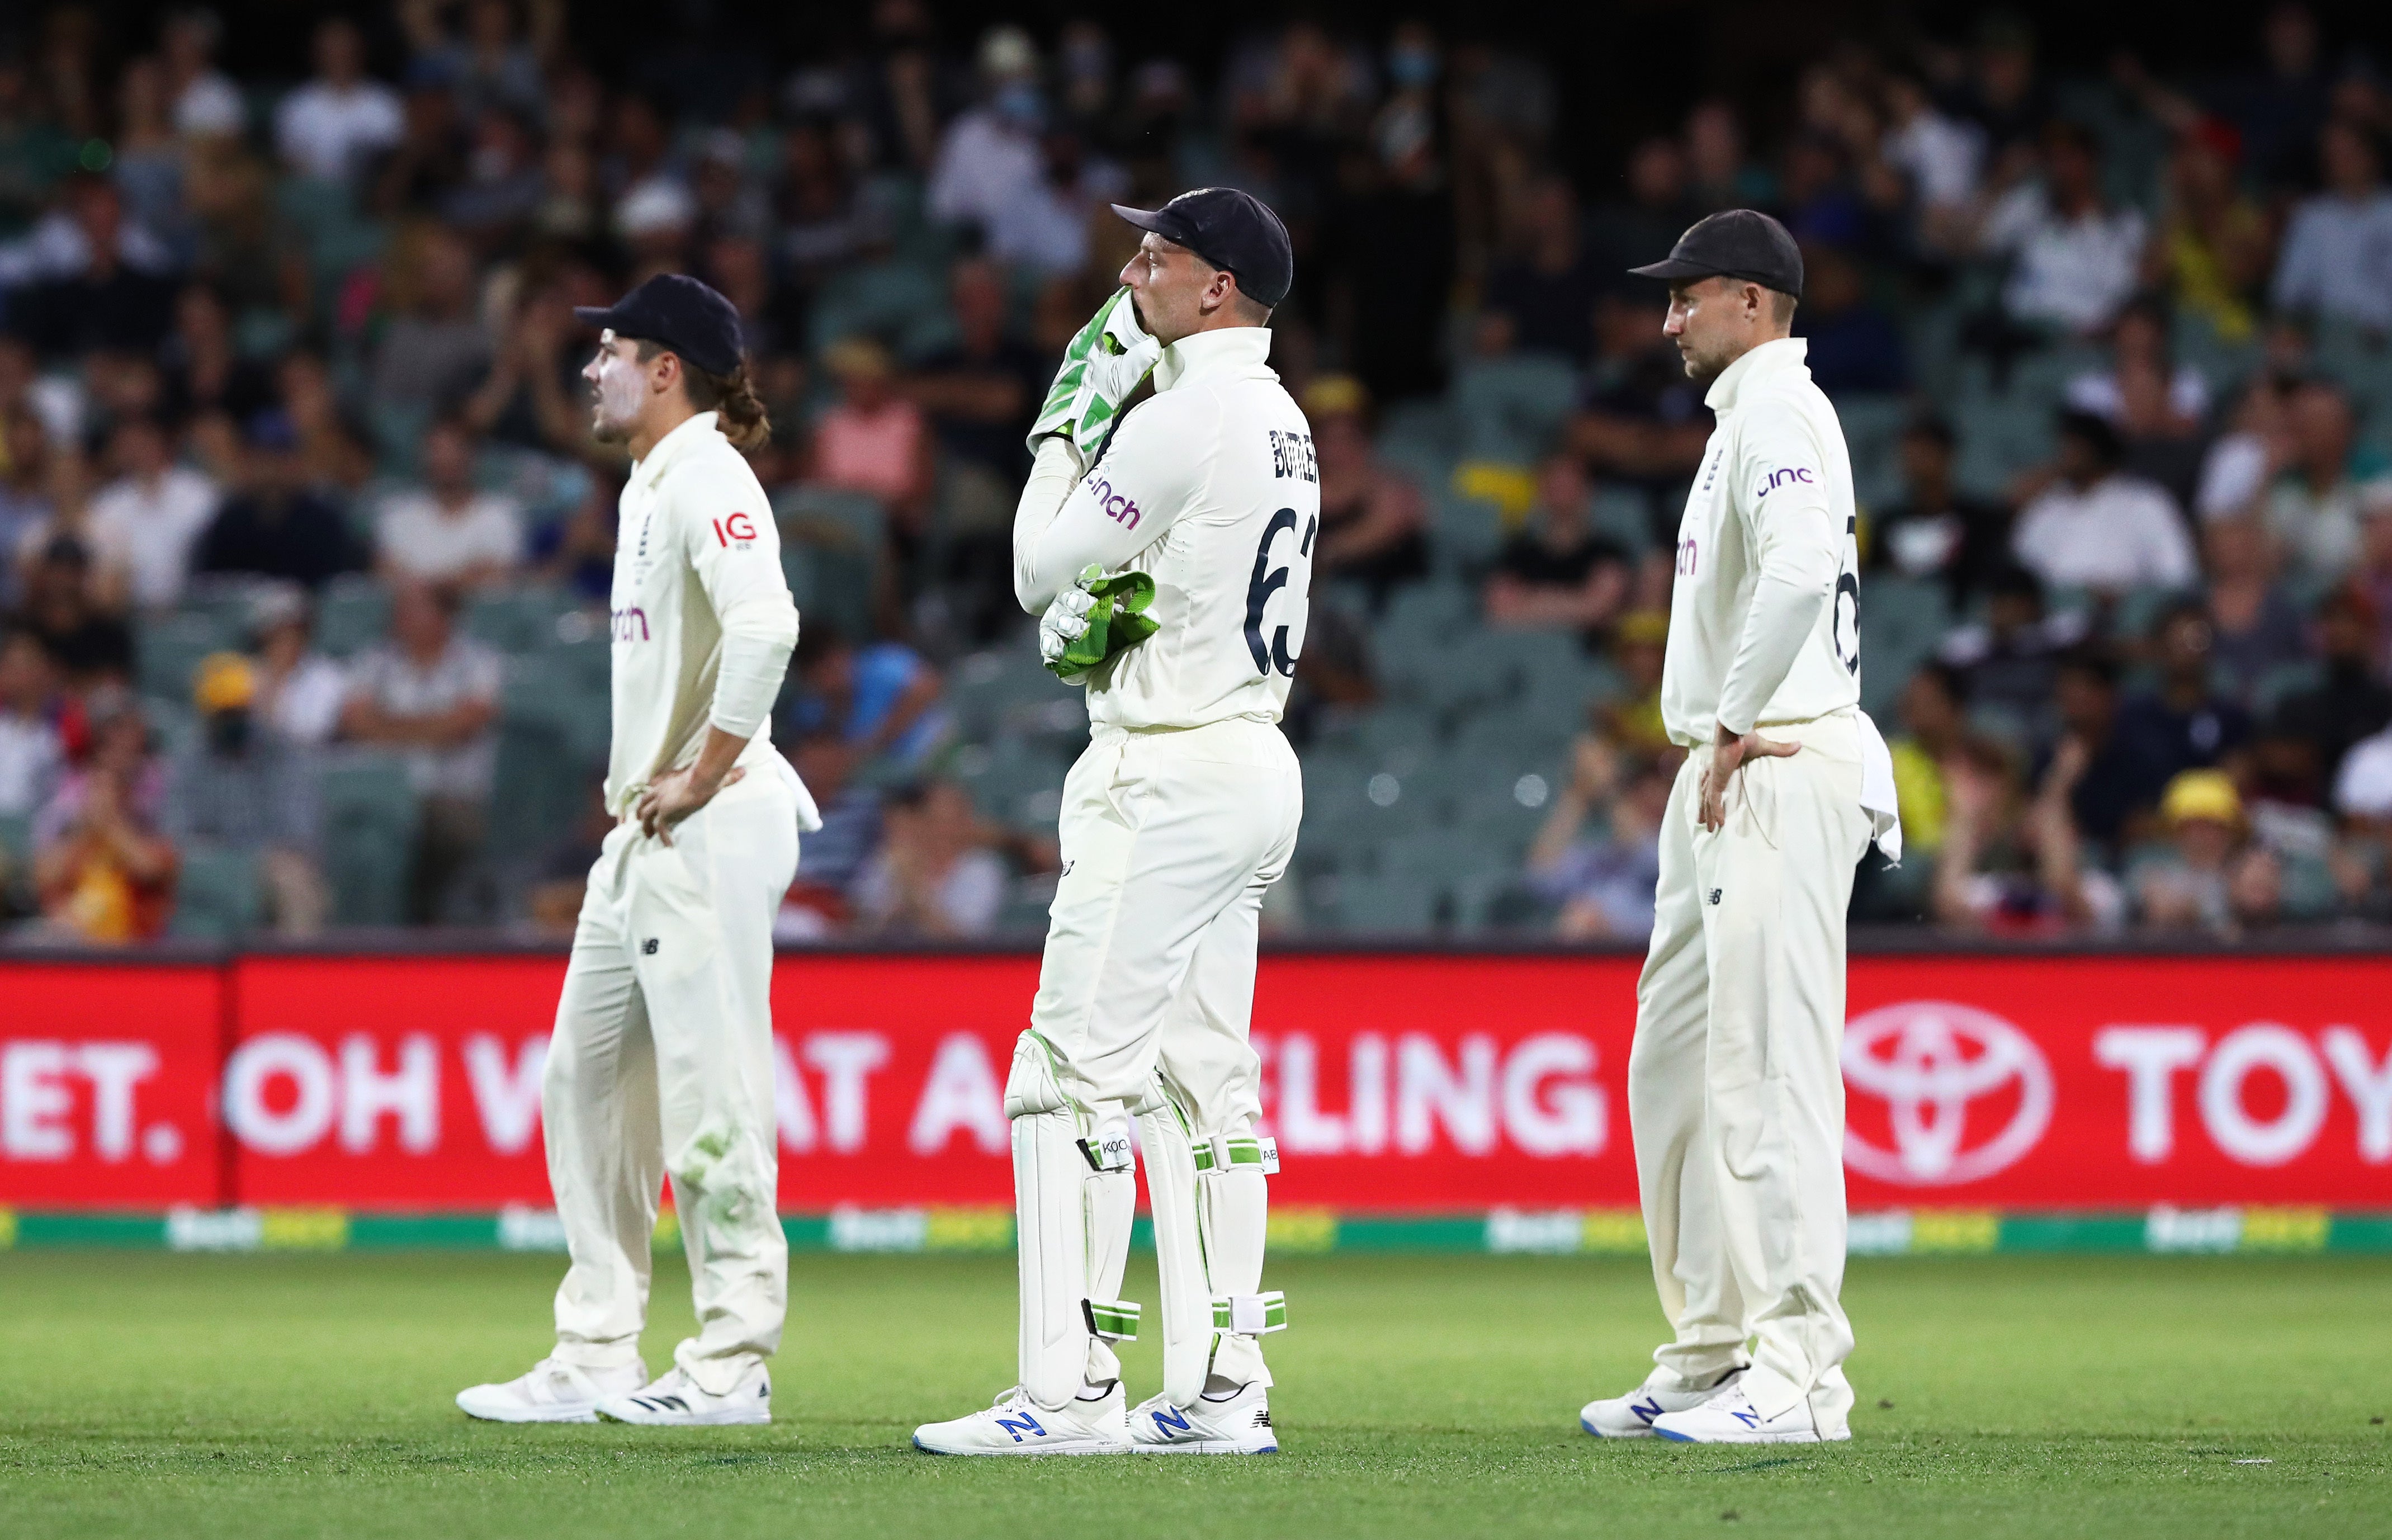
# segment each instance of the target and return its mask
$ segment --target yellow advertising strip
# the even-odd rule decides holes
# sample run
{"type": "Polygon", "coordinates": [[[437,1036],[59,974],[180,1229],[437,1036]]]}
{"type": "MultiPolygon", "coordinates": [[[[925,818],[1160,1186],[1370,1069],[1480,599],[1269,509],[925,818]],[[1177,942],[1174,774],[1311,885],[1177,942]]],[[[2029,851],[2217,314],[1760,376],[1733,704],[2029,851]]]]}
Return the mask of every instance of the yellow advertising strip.
{"type": "Polygon", "coordinates": [[[2238,1249],[2248,1252],[2288,1253],[2313,1253],[2326,1250],[2331,1228],[2331,1211],[2321,1207],[2248,1207],[2243,1210],[2238,1249]]]}
{"type": "Polygon", "coordinates": [[[1267,1218],[1267,1250],[1283,1254],[1325,1254],[1335,1249],[1338,1233],[1337,1214],[1328,1208],[1272,1207],[1267,1218]]]}
{"type": "Polygon", "coordinates": [[[1583,1214],[1582,1248],[1587,1253],[1599,1255],[1641,1256],[1647,1253],[1648,1242],[1643,1217],[1639,1209],[1590,1209],[1583,1214]]]}
{"type": "Polygon", "coordinates": [[[344,1210],[329,1207],[267,1207],[260,1210],[259,1247],[266,1250],[306,1251],[337,1251],[345,1248],[349,1236],[349,1220],[344,1210]]]}
{"type": "Polygon", "coordinates": [[[927,1210],[923,1243],[924,1250],[952,1252],[1004,1252],[1013,1247],[1014,1212],[1008,1207],[932,1207],[927,1210]]]}
{"type": "Polygon", "coordinates": [[[1997,1250],[2001,1228],[1999,1213],[1991,1210],[1928,1209],[1915,1211],[1911,1217],[1910,1250],[1914,1253],[1985,1254],[1997,1250]]]}

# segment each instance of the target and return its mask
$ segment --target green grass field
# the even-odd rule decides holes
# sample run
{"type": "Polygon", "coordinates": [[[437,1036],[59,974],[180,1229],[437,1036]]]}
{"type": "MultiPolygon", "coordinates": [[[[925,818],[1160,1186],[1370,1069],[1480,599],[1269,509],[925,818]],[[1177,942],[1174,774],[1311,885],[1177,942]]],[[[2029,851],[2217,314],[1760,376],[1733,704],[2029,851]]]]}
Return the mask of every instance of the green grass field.
{"type": "MultiPolygon", "coordinates": [[[[427,1254],[236,1257],[22,1251],[0,1256],[0,1532],[11,1536],[197,1536],[1002,1535],[1271,1536],[1686,1533],[1875,1536],[2385,1535],[2392,1530],[2392,1260],[2002,1258],[1856,1263],[1847,1298],[1863,1345],[1849,1367],[1861,1399],[1848,1446],[1742,1449],[1596,1442],[1576,1429],[1580,1402],[1636,1381],[1659,1323],[1641,1263],[1557,1259],[1314,1259],[1273,1264],[1294,1324],[1272,1343],[1283,1455],[1267,1459],[957,1460],[918,1455],[905,1442],[914,1423],[966,1411],[1011,1380],[1011,1268],[1006,1258],[799,1257],[772,1428],[682,1432],[470,1425],[449,1403],[460,1385],[517,1372],[542,1351],[556,1258],[427,1254]]],[[[688,1322],[684,1274],[662,1264],[648,1357],[658,1367],[688,1322]]],[[[1130,1349],[1133,1399],[1155,1386],[1159,1349],[1130,1349]]],[[[1152,1299],[1151,1258],[1132,1261],[1131,1297],[1152,1299]]]]}

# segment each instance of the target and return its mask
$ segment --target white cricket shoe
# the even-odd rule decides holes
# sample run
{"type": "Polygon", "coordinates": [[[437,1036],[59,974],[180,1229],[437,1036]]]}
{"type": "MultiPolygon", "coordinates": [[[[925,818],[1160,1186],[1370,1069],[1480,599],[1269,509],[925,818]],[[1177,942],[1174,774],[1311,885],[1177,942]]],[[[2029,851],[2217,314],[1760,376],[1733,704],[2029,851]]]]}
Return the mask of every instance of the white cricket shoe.
{"type": "Polygon", "coordinates": [[[1050,1411],[1033,1403],[1017,1385],[999,1395],[989,1408],[957,1419],[918,1427],[912,1435],[915,1447],[930,1454],[975,1455],[1109,1455],[1128,1452],[1130,1445],[1125,1418],[1125,1394],[1118,1379],[1100,1399],[1076,1400],[1061,1410],[1050,1411]]]}
{"type": "Polygon", "coordinates": [[[603,1400],[595,1408],[598,1417],[608,1421],[644,1426],[685,1427],[766,1424],[771,1421],[771,1382],[765,1365],[758,1361],[727,1394],[717,1396],[703,1390],[679,1365],[636,1393],[618,1394],[603,1400]]]}
{"type": "Polygon", "coordinates": [[[637,1363],[612,1369],[592,1369],[572,1364],[552,1357],[541,1360],[530,1371],[514,1380],[474,1386],[458,1393],[455,1399],[459,1409],[475,1419],[512,1423],[554,1422],[589,1424],[597,1420],[596,1404],[608,1396],[637,1391],[648,1382],[644,1364],[637,1363]]]}
{"type": "Polygon", "coordinates": [[[1268,1411],[1266,1386],[1258,1380],[1239,1388],[1232,1395],[1217,1400],[1206,1393],[1194,1405],[1179,1408],[1159,1394],[1139,1404],[1129,1416],[1130,1435],[1137,1452],[1155,1454],[1240,1455],[1275,1454],[1280,1449],[1268,1411]]]}
{"type": "Polygon", "coordinates": [[[1762,1443],[1840,1442],[1850,1438],[1848,1424],[1822,1429],[1806,1398],[1775,1416],[1763,1416],[1751,1403],[1740,1379],[1727,1384],[1696,1407],[1666,1413],[1653,1420],[1653,1431],[1661,1438],[1679,1442],[1715,1443],[1762,1443]]]}
{"type": "Polygon", "coordinates": [[[1692,1409],[1718,1393],[1740,1376],[1743,1370],[1735,1368],[1697,1389],[1684,1389],[1681,1377],[1670,1369],[1657,1367],[1640,1388],[1623,1396],[1592,1402],[1580,1410],[1580,1425],[1588,1434],[1607,1440],[1652,1437],[1656,1419],[1666,1414],[1692,1409]]]}

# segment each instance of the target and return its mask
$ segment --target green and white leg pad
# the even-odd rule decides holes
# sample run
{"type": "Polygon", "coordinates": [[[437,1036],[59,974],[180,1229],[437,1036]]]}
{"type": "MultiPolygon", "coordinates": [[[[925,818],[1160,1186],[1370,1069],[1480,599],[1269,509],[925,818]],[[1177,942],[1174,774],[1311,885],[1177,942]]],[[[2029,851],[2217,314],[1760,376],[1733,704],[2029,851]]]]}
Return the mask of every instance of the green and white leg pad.
{"type": "Polygon", "coordinates": [[[1135,1177],[1126,1116],[1117,1115],[1087,1129],[1060,1090],[1046,1043],[1026,1031],[1019,1041],[1006,1093],[1015,1169],[1020,1322],[1019,1345],[1021,1394],[1037,1406],[1059,1410],[1119,1379],[1121,1367],[1109,1343],[1136,1338],[1140,1313],[1138,1304],[1119,1299],[1134,1212],[1135,1177]]]}
{"type": "Polygon", "coordinates": [[[1258,1344],[1261,1337],[1285,1328],[1284,1296],[1260,1288],[1268,1226],[1268,1176],[1280,1168],[1275,1140],[1258,1138],[1243,1124],[1204,1141],[1196,1150],[1204,1249],[1209,1264],[1213,1330],[1206,1391],[1215,1395],[1238,1386],[1273,1383],[1258,1344]]]}

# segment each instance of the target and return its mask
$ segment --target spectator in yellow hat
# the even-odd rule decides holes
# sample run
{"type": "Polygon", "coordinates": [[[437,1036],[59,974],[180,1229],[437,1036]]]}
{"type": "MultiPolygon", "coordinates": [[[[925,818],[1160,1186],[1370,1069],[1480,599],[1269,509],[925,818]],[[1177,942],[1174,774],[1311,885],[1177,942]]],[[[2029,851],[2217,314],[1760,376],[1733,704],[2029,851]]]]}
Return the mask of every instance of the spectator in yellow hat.
{"type": "Polygon", "coordinates": [[[2230,886],[2246,829],[2242,800],[2230,776],[2215,768],[2181,771],[2166,783],[2159,808],[2166,832],[2164,846],[2142,862],[2133,882],[2138,917],[2145,927],[2231,932],[2236,924],[2230,886]]]}
{"type": "Polygon", "coordinates": [[[188,855],[207,850],[252,857],[263,918],[277,933],[305,936],[320,929],[329,915],[329,897],[316,859],[319,822],[314,777],[306,756],[268,727],[261,713],[261,672],[255,661],[239,653],[220,652],[203,659],[194,674],[193,703],[202,724],[198,739],[173,758],[162,818],[162,830],[188,855]]]}

